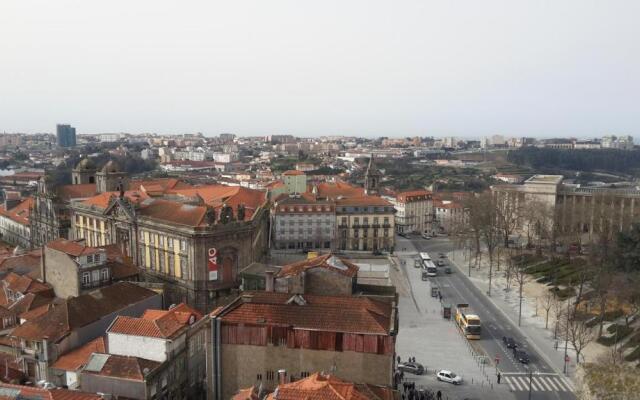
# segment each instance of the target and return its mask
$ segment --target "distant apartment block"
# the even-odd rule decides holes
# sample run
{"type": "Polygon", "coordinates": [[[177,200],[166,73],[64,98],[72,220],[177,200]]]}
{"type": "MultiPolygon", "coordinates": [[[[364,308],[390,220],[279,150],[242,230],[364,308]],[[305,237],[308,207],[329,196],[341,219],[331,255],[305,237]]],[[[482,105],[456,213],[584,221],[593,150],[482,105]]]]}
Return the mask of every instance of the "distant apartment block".
{"type": "Polygon", "coordinates": [[[273,231],[273,248],[282,250],[287,249],[305,250],[316,249],[335,249],[335,203],[325,200],[319,200],[309,193],[304,194],[282,195],[276,200],[273,209],[274,226],[273,231]]]}
{"type": "Polygon", "coordinates": [[[413,232],[422,233],[434,233],[433,221],[434,217],[433,203],[431,193],[425,190],[416,190],[398,193],[395,198],[389,199],[396,209],[395,220],[395,228],[398,233],[409,233],[413,232]]]}
{"type": "Polygon", "coordinates": [[[56,129],[57,141],[57,145],[60,147],[72,147],[76,146],[76,129],[70,125],[66,124],[58,124],[56,129]]]}

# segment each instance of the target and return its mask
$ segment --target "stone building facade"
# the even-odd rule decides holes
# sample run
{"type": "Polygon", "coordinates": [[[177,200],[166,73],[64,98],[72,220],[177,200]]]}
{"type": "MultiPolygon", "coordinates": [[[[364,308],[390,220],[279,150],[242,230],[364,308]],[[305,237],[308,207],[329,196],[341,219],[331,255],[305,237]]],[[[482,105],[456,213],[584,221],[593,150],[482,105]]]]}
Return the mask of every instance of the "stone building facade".
{"type": "Polygon", "coordinates": [[[276,200],[272,208],[273,214],[273,248],[280,250],[291,250],[295,251],[317,249],[335,249],[335,204],[329,201],[317,199],[308,193],[298,195],[283,195],[276,200]]]}
{"type": "Polygon", "coordinates": [[[378,250],[393,251],[395,243],[395,233],[394,208],[391,203],[377,196],[364,196],[359,197],[340,199],[336,200],[336,218],[338,237],[338,250],[361,251],[374,251],[378,250]]]}
{"type": "Polygon", "coordinates": [[[432,234],[435,232],[434,221],[434,210],[432,197],[431,193],[425,190],[417,190],[398,193],[395,198],[389,200],[394,206],[396,211],[395,216],[395,228],[398,233],[427,233],[432,234]]]}
{"type": "Polygon", "coordinates": [[[117,244],[123,254],[131,258],[138,267],[142,269],[144,281],[165,286],[165,299],[170,303],[184,302],[201,310],[208,310],[224,301],[239,284],[239,271],[254,261],[259,261],[267,254],[269,213],[264,192],[254,191],[243,188],[216,185],[199,188],[196,194],[193,189],[172,193],[173,198],[181,201],[151,196],[149,191],[137,190],[117,193],[107,192],[81,202],[75,202],[71,205],[73,238],[85,238],[90,246],[117,244]],[[227,204],[221,204],[215,198],[218,194],[227,200],[227,204]]]}

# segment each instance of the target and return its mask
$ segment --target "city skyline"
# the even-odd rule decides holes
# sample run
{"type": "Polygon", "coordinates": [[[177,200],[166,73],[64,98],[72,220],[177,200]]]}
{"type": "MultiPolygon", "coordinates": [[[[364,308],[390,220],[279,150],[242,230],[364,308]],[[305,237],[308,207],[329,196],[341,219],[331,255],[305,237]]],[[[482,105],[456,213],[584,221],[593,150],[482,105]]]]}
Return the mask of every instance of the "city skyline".
{"type": "Polygon", "coordinates": [[[4,60],[0,68],[3,95],[0,101],[0,130],[11,132],[51,132],[55,124],[66,121],[78,127],[78,133],[121,132],[205,132],[209,136],[225,131],[250,136],[286,133],[298,136],[341,135],[370,137],[435,136],[480,137],[493,135],[547,137],[598,137],[606,134],[635,135],[638,129],[636,118],[640,80],[632,72],[640,66],[634,39],[639,33],[633,17],[640,11],[639,4],[623,0],[594,5],[571,1],[560,4],[514,4],[496,1],[462,5],[409,1],[392,6],[377,2],[326,3],[302,6],[292,2],[229,4],[193,3],[188,7],[166,2],[111,3],[102,7],[65,1],[54,3],[28,1],[4,5],[0,18],[0,34],[13,39],[0,45],[4,60]]]}

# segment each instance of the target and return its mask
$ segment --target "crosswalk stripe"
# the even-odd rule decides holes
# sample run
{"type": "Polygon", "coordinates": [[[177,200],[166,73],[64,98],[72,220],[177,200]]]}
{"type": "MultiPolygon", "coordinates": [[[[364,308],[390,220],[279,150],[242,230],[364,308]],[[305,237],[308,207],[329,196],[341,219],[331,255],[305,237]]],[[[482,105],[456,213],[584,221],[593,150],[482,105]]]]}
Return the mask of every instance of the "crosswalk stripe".
{"type": "Polygon", "coordinates": [[[549,385],[553,388],[553,390],[557,391],[561,391],[562,390],[560,386],[557,383],[555,378],[554,377],[550,377],[548,380],[549,385]]]}
{"type": "Polygon", "coordinates": [[[516,377],[512,377],[511,380],[512,381],[514,386],[515,386],[517,391],[518,391],[522,390],[518,381],[516,377]]]}
{"type": "Polygon", "coordinates": [[[518,382],[522,385],[522,389],[520,390],[524,390],[528,388],[528,385],[525,379],[521,377],[518,377],[518,382]]]}
{"type": "Polygon", "coordinates": [[[566,378],[562,378],[562,379],[567,387],[569,391],[573,391],[573,384],[566,378]]]}
{"type": "Polygon", "coordinates": [[[540,382],[545,388],[545,390],[552,391],[554,390],[550,387],[549,382],[544,376],[541,380],[540,378],[540,382]]]}
{"type": "Polygon", "coordinates": [[[535,378],[533,379],[531,379],[530,383],[532,387],[532,390],[537,391],[544,391],[538,386],[539,384],[535,378]]]}
{"type": "Polygon", "coordinates": [[[512,383],[510,378],[506,377],[505,380],[509,387],[511,391],[515,391],[515,389],[513,383],[512,383]]]}

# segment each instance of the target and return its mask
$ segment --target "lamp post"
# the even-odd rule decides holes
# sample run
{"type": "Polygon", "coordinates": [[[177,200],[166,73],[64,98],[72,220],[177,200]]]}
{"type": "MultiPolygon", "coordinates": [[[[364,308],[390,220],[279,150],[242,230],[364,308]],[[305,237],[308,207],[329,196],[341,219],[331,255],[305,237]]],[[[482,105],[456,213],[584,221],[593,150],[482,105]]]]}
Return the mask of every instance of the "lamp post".
{"type": "Polygon", "coordinates": [[[567,300],[567,317],[565,334],[564,365],[563,372],[566,376],[567,372],[568,349],[569,328],[569,324],[570,304],[570,300],[567,300]]]}

